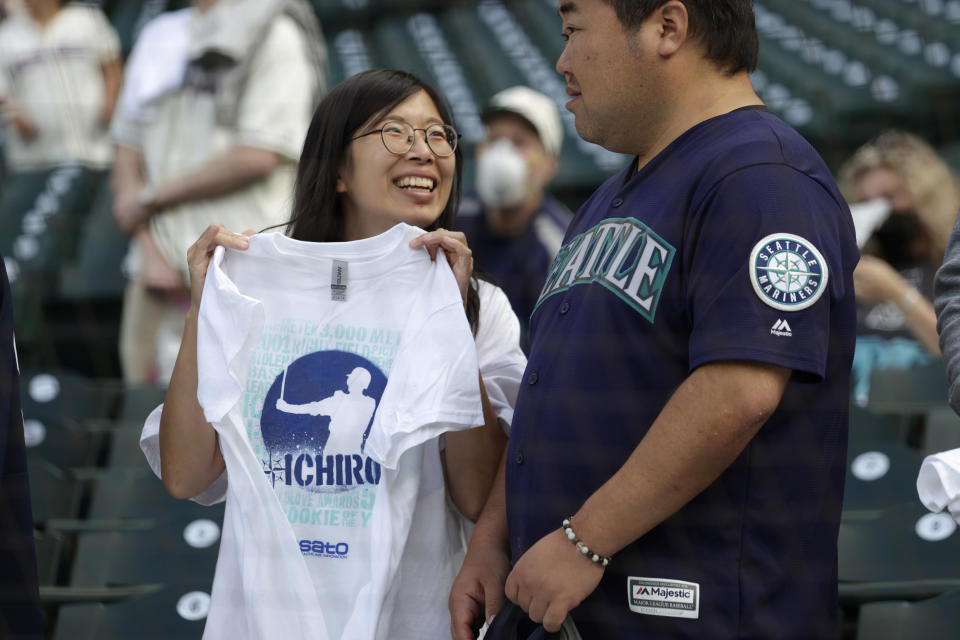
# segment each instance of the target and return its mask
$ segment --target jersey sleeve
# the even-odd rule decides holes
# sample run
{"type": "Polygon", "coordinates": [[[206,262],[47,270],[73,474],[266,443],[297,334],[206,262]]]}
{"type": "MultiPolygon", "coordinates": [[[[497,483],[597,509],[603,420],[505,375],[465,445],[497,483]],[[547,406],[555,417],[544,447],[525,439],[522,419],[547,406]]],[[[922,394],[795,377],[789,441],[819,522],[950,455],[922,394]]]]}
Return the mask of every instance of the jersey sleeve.
{"type": "Polygon", "coordinates": [[[852,266],[843,264],[842,241],[853,233],[848,209],[822,184],[786,165],[759,165],[737,171],[723,179],[694,211],[685,241],[688,313],[692,326],[689,348],[691,370],[707,362],[721,360],[744,360],[779,365],[818,381],[824,376],[830,332],[831,304],[843,296],[852,266]]]}
{"type": "Polygon", "coordinates": [[[480,371],[488,398],[505,432],[509,432],[520,383],[526,364],[526,358],[519,345],[520,333],[519,321],[511,306],[505,293],[493,284],[480,280],[477,285],[480,301],[480,314],[477,334],[475,340],[480,371]]]}
{"type": "Polygon", "coordinates": [[[303,142],[311,119],[317,74],[311,69],[303,33],[288,16],[276,18],[253,62],[249,78],[239,106],[237,130],[238,143],[275,152],[294,162],[299,158],[303,142]]]}
{"type": "Polygon", "coordinates": [[[412,303],[413,308],[406,326],[365,446],[366,454],[387,468],[395,468],[403,452],[449,431],[475,427],[484,423],[479,384],[479,368],[476,349],[454,276],[445,260],[439,259],[431,264],[421,289],[425,293],[412,303]]]}
{"type": "Polygon", "coordinates": [[[121,58],[119,36],[100,8],[92,7],[88,9],[92,27],[91,40],[94,44],[98,59],[102,64],[121,58]]]}

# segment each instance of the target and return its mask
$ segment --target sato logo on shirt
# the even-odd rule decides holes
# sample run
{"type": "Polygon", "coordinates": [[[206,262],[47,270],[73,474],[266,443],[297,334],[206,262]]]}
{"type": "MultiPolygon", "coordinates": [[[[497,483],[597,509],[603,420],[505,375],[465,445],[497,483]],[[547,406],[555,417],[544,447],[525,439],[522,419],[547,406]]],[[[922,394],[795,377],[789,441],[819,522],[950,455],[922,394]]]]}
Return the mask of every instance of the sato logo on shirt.
{"type": "Polygon", "coordinates": [[[681,581],[639,577],[628,577],[628,601],[630,610],[636,613],[647,615],[699,619],[699,584],[681,581]]]}
{"type": "Polygon", "coordinates": [[[300,550],[303,555],[328,558],[347,559],[349,552],[349,545],[345,542],[340,542],[336,543],[317,540],[309,540],[305,539],[299,541],[300,550]]]}

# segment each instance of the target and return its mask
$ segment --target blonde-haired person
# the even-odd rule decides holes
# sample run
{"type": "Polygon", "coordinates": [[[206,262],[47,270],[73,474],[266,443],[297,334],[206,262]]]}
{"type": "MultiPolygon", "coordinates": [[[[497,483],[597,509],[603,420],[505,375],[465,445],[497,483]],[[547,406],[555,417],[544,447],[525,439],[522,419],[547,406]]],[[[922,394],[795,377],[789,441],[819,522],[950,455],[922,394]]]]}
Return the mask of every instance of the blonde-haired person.
{"type": "Polygon", "coordinates": [[[839,170],[838,181],[842,193],[850,204],[881,200],[889,207],[889,216],[872,234],[863,249],[863,255],[854,273],[854,282],[858,305],[858,352],[854,362],[856,399],[862,404],[866,401],[869,372],[875,368],[903,368],[926,364],[941,356],[934,308],[932,303],[934,274],[941,263],[960,202],[960,185],[948,166],[932,147],[914,134],[889,129],[860,148],[839,170]]]}

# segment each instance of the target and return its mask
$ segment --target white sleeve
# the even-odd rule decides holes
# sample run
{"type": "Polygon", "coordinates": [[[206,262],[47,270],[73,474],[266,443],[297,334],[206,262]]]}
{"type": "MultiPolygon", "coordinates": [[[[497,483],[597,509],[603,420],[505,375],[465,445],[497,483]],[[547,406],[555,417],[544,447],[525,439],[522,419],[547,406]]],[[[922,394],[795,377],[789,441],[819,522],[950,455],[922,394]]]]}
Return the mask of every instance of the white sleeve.
{"type": "Polygon", "coordinates": [[[250,352],[249,345],[261,333],[265,318],[263,306],[258,300],[241,294],[237,287],[223,270],[223,263],[227,255],[238,255],[240,251],[228,250],[221,246],[217,248],[211,260],[205,280],[198,318],[198,333],[197,340],[198,400],[203,409],[206,420],[212,424],[218,424],[240,399],[242,392],[240,382],[231,370],[242,370],[244,364],[237,359],[250,352]]]}
{"type": "Polygon", "coordinates": [[[400,346],[374,418],[374,422],[365,445],[365,453],[385,467],[394,469],[403,452],[451,430],[470,428],[484,424],[479,384],[477,352],[454,276],[446,260],[438,259],[430,265],[420,290],[425,293],[414,304],[408,324],[403,331],[400,346]]]}
{"type": "Polygon", "coordinates": [[[478,291],[480,298],[480,313],[478,331],[475,339],[480,371],[489,400],[505,431],[509,432],[519,387],[526,364],[526,357],[519,346],[520,334],[519,321],[503,291],[491,283],[480,280],[478,291]]]}
{"type": "Polygon", "coordinates": [[[94,7],[90,7],[88,10],[93,26],[92,33],[92,39],[96,48],[98,60],[102,63],[104,63],[119,59],[121,55],[120,44],[117,33],[100,8],[94,7]]]}
{"type": "Polygon", "coordinates": [[[253,61],[248,81],[239,106],[237,130],[238,143],[275,152],[294,162],[298,161],[314,107],[313,103],[317,75],[311,68],[303,33],[289,17],[281,15],[274,22],[253,61]]]}
{"type": "MultiPolygon", "coordinates": [[[[205,281],[198,322],[197,356],[198,380],[198,398],[206,420],[212,424],[220,422],[239,400],[242,392],[239,382],[231,372],[231,367],[242,353],[248,352],[246,345],[263,328],[263,307],[258,301],[241,294],[221,267],[226,254],[224,247],[218,247],[210,263],[205,281]]],[[[163,405],[159,405],[148,417],[141,432],[140,446],[151,468],[158,477],[162,477],[159,446],[159,428],[163,405]]],[[[226,494],[228,474],[225,470],[218,479],[205,490],[191,499],[201,504],[207,505],[222,501],[226,494]]]]}
{"type": "MultiPolygon", "coordinates": [[[[160,404],[148,415],[141,433],[140,446],[152,470],[158,478],[162,478],[159,444],[159,426],[164,404],[160,404]]],[[[225,499],[227,488],[227,473],[225,470],[206,490],[191,498],[191,500],[205,506],[221,502],[225,499]]]]}

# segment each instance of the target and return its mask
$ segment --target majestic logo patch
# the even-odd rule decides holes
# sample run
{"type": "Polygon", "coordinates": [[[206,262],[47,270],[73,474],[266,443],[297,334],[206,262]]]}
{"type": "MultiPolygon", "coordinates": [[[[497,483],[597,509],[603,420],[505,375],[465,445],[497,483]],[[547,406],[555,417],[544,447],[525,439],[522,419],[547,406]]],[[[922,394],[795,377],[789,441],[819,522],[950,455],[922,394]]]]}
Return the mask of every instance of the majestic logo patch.
{"type": "Polygon", "coordinates": [[[792,329],[785,319],[779,319],[772,325],[770,333],[773,335],[781,337],[792,337],[792,329]]]}
{"type": "Polygon", "coordinates": [[[695,583],[655,578],[635,577],[628,577],[628,602],[630,610],[636,613],[647,615],[696,619],[699,618],[699,585],[695,583]]]}
{"type": "Polygon", "coordinates": [[[764,303],[779,310],[796,311],[809,307],[817,301],[826,289],[828,278],[827,264],[820,253],[812,243],[802,237],[786,233],[770,234],[758,242],[751,252],[749,267],[751,283],[756,293],[764,303]]]}

